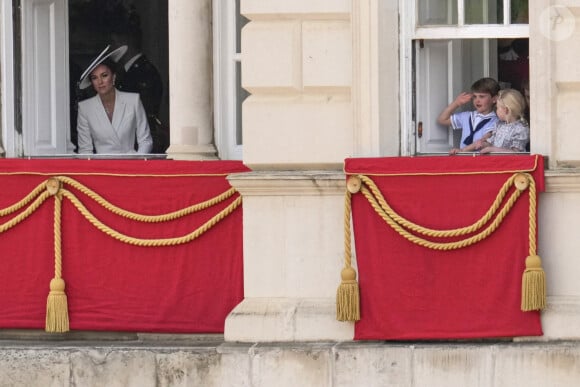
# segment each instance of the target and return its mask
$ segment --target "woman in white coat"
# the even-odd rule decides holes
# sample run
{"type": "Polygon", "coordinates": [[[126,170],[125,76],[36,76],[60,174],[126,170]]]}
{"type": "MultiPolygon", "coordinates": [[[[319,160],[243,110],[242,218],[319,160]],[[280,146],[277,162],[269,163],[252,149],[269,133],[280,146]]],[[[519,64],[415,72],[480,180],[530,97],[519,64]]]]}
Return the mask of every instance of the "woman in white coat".
{"type": "Polygon", "coordinates": [[[108,53],[108,46],[87,69],[81,78],[79,88],[85,88],[92,85],[97,94],[92,98],[79,102],[77,123],[78,141],[78,152],[83,154],[90,153],[112,154],[149,153],[152,148],[152,140],[146,114],[138,93],[119,92],[115,87],[115,58],[119,59],[126,50],[124,46],[108,53]]]}

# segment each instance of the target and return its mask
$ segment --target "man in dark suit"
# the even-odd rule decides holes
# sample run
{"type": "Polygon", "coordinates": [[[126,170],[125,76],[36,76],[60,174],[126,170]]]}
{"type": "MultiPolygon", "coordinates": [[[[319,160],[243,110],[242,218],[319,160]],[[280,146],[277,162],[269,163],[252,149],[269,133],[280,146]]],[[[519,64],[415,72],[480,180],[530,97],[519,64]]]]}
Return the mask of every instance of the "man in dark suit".
{"type": "Polygon", "coordinates": [[[112,39],[115,46],[127,45],[128,49],[124,56],[119,61],[119,70],[117,74],[117,88],[122,91],[139,93],[142,102],[147,115],[154,143],[152,153],[164,153],[169,145],[169,134],[167,128],[163,126],[158,117],[163,93],[163,83],[159,72],[153,64],[145,55],[142,51],[141,44],[141,30],[136,26],[127,26],[124,28],[120,28],[112,33],[112,39]]]}

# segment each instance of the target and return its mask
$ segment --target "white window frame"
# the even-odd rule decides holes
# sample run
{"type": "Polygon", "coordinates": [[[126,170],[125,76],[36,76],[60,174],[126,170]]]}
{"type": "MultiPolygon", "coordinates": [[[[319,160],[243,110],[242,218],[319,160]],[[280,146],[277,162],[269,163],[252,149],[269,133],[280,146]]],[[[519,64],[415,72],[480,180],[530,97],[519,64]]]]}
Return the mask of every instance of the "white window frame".
{"type": "Polygon", "coordinates": [[[399,8],[401,13],[400,56],[400,63],[401,75],[400,79],[401,133],[401,156],[408,156],[415,155],[416,139],[416,124],[413,120],[413,72],[412,68],[413,64],[413,41],[421,39],[427,40],[432,39],[474,39],[497,38],[530,38],[529,24],[510,24],[511,0],[503,0],[503,10],[504,20],[502,24],[465,24],[464,15],[464,0],[449,0],[457,2],[457,8],[458,16],[457,25],[433,26],[418,26],[418,14],[417,1],[399,0],[399,8]]]}
{"type": "Polygon", "coordinates": [[[236,66],[241,60],[241,55],[236,50],[236,10],[235,1],[213,1],[213,34],[214,104],[214,122],[215,142],[220,159],[242,160],[243,146],[237,143],[236,136],[238,107],[236,84],[236,66]]]}
{"type": "Polygon", "coordinates": [[[20,10],[20,53],[14,46],[13,0],[1,2],[1,45],[2,143],[5,157],[41,156],[72,153],[73,147],[70,138],[68,79],[68,34],[61,21],[68,19],[67,8],[67,0],[30,0],[22,2],[20,10]],[[20,84],[15,83],[15,77],[20,77],[20,84]],[[18,66],[20,73],[16,75],[15,66],[18,66]],[[16,100],[19,91],[20,100],[16,100]]]}
{"type": "Polygon", "coordinates": [[[15,97],[14,88],[14,58],[13,35],[13,12],[12,1],[2,1],[0,10],[1,24],[2,28],[0,32],[0,59],[3,66],[0,66],[1,82],[1,100],[2,108],[1,112],[2,128],[1,144],[4,149],[6,157],[14,157],[22,153],[22,149],[15,152],[16,143],[22,143],[16,141],[15,120],[15,105],[14,101],[15,97]]]}

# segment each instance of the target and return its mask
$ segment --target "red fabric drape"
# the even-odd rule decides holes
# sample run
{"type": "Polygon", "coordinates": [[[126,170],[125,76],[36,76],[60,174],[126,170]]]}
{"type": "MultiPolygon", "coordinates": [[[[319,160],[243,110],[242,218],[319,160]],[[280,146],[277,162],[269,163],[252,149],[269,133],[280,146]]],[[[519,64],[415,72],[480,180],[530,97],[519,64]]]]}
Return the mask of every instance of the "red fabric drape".
{"type": "MultiPolygon", "coordinates": [[[[399,340],[422,339],[453,339],[542,335],[539,312],[521,312],[521,280],[529,250],[529,193],[525,190],[499,228],[490,237],[474,245],[456,250],[438,251],[416,245],[395,232],[375,211],[361,193],[352,195],[352,214],[361,299],[361,320],[355,325],[355,339],[378,339],[399,340]]],[[[507,156],[386,158],[348,159],[344,162],[346,174],[364,174],[373,179],[392,208],[398,213],[416,224],[435,229],[449,229],[471,225],[485,213],[508,178],[516,172],[529,172],[534,177],[538,193],[544,189],[542,156],[507,156]]]]}
{"type": "MultiPolygon", "coordinates": [[[[243,298],[242,243],[242,207],[238,207],[234,212],[198,238],[186,244],[164,247],[145,247],[129,245],[112,238],[91,225],[65,197],[62,206],[62,277],[65,281],[68,300],[70,326],[71,330],[105,330],[120,331],[214,333],[223,332],[225,317],[243,298]]],[[[221,161],[120,160],[7,160],[0,160],[0,178],[2,182],[0,209],[8,207],[21,199],[40,183],[52,176],[64,175],[75,179],[119,207],[133,212],[154,215],[174,211],[212,198],[231,188],[225,175],[249,170],[239,162],[221,161]]],[[[0,328],[44,328],[47,298],[50,280],[54,277],[54,198],[51,197],[26,220],[0,235],[1,262],[0,279],[0,328]]],[[[99,220],[118,231],[137,238],[162,238],[181,237],[193,231],[233,201],[239,194],[215,206],[173,221],[162,223],[142,223],[122,218],[107,211],[74,188],[65,185],[66,189],[72,191],[99,220]]],[[[15,215],[0,217],[2,224],[15,215]]]]}

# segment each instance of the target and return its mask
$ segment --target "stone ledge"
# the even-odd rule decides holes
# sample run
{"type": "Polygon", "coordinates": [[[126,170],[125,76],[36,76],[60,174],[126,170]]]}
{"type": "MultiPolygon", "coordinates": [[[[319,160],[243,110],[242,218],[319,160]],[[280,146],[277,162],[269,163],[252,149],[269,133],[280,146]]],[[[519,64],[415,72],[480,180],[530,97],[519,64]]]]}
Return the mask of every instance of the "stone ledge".
{"type": "Polygon", "coordinates": [[[338,341],[351,340],[354,336],[354,323],[340,322],[336,320],[336,306],[335,299],[260,298],[247,298],[237,306],[226,318],[224,337],[226,341],[239,342],[296,342],[319,341],[338,341]]]}
{"type": "Polygon", "coordinates": [[[306,171],[302,172],[296,171],[257,171],[252,172],[232,174],[227,177],[232,186],[244,196],[304,196],[313,195],[317,196],[330,195],[337,195],[341,196],[345,194],[346,185],[344,174],[336,171],[306,171]]]}
{"type": "MultiPolygon", "coordinates": [[[[282,194],[286,193],[310,195],[321,193],[321,189],[325,192],[339,194],[343,194],[345,187],[345,175],[342,171],[332,170],[282,170],[278,171],[270,170],[262,170],[228,175],[228,180],[246,194],[260,194],[264,191],[268,192],[280,189],[282,194]]],[[[546,193],[565,192],[580,192],[580,173],[573,171],[562,171],[546,170],[545,175],[546,193]]]]}
{"type": "Polygon", "coordinates": [[[171,144],[166,152],[168,159],[177,160],[218,160],[217,151],[214,145],[193,145],[171,144]]]}
{"type": "Polygon", "coordinates": [[[52,385],[71,386],[138,386],[143,387],[197,385],[205,386],[276,387],[314,386],[318,387],[387,385],[436,387],[443,386],[496,387],[543,386],[577,387],[580,377],[580,347],[576,341],[539,343],[485,342],[464,342],[460,343],[438,342],[354,342],[336,343],[323,341],[304,343],[218,343],[214,346],[191,347],[176,345],[165,347],[112,346],[108,344],[82,347],[3,347],[0,362],[0,380],[10,386],[52,385]]]}
{"type": "Polygon", "coordinates": [[[48,333],[42,330],[23,330],[9,329],[0,331],[0,347],[6,348],[11,347],[90,347],[104,345],[118,347],[168,347],[177,346],[184,347],[207,346],[215,346],[224,342],[223,334],[188,334],[154,333],[117,332],[99,331],[72,331],[65,333],[48,333]]]}
{"type": "Polygon", "coordinates": [[[574,296],[548,296],[546,309],[542,313],[542,324],[544,336],[537,339],[548,342],[555,340],[580,340],[580,297],[574,296]]]}

